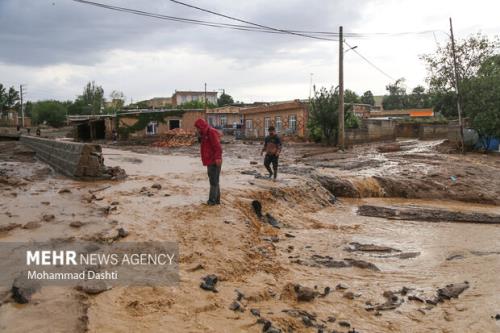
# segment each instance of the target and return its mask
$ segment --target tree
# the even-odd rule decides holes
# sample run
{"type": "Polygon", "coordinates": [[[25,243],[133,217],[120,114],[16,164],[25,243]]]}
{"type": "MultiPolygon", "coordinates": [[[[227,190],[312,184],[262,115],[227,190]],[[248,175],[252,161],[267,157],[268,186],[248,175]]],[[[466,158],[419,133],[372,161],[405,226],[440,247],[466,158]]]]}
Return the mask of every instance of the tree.
{"type": "Polygon", "coordinates": [[[113,90],[110,96],[111,101],[110,106],[108,109],[111,113],[115,113],[123,108],[123,107],[125,103],[125,95],[120,91],[113,90]]]}
{"type": "MultiPolygon", "coordinates": [[[[198,100],[194,100],[192,101],[186,102],[182,104],[177,106],[178,109],[204,109],[205,107],[205,102],[203,101],[198,100]]],[[[210,109],[217,107],[218,106],[210,102],[207,102],[207,108],[211,108],[210,109]]]]}
{"type": "Polygon", "coordinates": [[[411,108],[427,108],[431,107],[431,103],[429,94],[426,93],[425,87],[424,87],[420,85],[413,89],[411,94],[408,97],[408,107],[411,108]]]}
{"type": "Polygon", "coordinates": [[[83,94],[79,97],[82,101],[84,106],[88,106],[89,113],[94,114],[99,114],[104,105],[104,92],[102,86],[96,86],[94,81],[88,82],[84,89],[83,94]]]}
{"type": "MultiPolygon", "coordinates": [[[[314,87],[314,96],[310,101],[310,108],[309,121],[308,125],[310,133],[318,139],[324,139],[327,144],[332,144],[336,137],[338,130],[338,119],[339,93],[337,89],[332,89],[328,90],[323,87],[318,92],[314,87]]],[[[357,95],[349,93],[349,94],[345,96],[345,106],[344,119],[346,128],[350,128],[359,126],[359,120],[352,112],[352,106],[348,103],[355,103],[357,95]]]]}
{"type": "MultiPolygon", "coordinates": [[[[424,61],[428,70],[427,81],[429,84],[429,91],[434,109],[448,118],[458,118],[455,88],[455,80],[453,56],[451,42],[448,42],[444,45],[438,45],[437,49],[434,53],[421,55],[420,59],[424,61]]],[[[499,41],[497,37],[490,41],[487,36],[478,33],[462,40],[456,40],[455,45],[457,60],[457,68],[460,80],[466,81],[476,76],[482,64],[493,55],[500,45],[499,41]]],[[[465,93],[466,86],[461,87],[462,82],[459,82],[460,90],[465,93]]]]}
{"type": "Polygon", "coordinates": [[[224,106],[234,104],[234,101],[232,97],[224,92],[221,94],[217,101],[217,104],[219,107],[224,106]]]}
{"type": "Polygon", "coordinates": [[[0,85],[0,110],[2,113],[7,110],[11,109],[18,105],[18,101],[20,100],[19,96],[19,92],[12,86],[7,91],[5,87],[1,84],[0,85]]]}
{"type": "Polygon", "coordinates": [[[67,109],[63,103],[59,101],[51,100],[44,101],[40,101],[33,104],[33,108],[32,112],[33,122],[39,124],[46,122],[49,126],[58,127],[64,125],[67,113],[67,109]]]}
{"type": "Polygon", "coordinates": [[[408,102],[408,98],[406,92],[406,87],[404,86],[405,78],[400,78],[393,83],[386,86],[386,90],[387,90],[389,94],[384,96],[382,104],[385,110],[402,109],[406,109],[408,102]]]}
{"type": "Polygon", "coordinates": [[[364,93],[361,97],[361,103],[371,105],[375,105],[375,101],[373,93],[369,90],[365,92],[364,93]]]}
{"type": "Polygon", "coordinates": [[[500,137],[500,53],[485,60],[478,70],[477,75],[464,81],[462,85],[463,87],[463,107],[465,115],[471,120],[472,127],[477,131],[485,146],[487,146],[490,138],[494,136],[500,137]]]}

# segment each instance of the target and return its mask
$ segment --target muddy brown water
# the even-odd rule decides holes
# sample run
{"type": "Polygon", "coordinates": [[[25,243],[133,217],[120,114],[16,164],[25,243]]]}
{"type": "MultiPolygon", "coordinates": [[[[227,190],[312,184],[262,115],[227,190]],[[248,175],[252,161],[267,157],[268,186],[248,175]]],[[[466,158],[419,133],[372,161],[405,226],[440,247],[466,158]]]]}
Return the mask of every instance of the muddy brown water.
{"type": "MultiPolygon", "coordinates": [[[[338,324],[347,320],[358,332],[499,332],[500,325],[490,317],[500,312],[500,226],[459,223],[437,223],[391,220],[358,216],[355,211],[360,204],[429,206],[457,210],[499,213],[498,206],[472,204],[454,201],[387,198],[341,199],[331,206],[329,193],[303,175],[283,174],[277,183],[239,173],[244,170],[263,172],[263,167],[248,164],[250,160],[260,161],[257,147],[244,147],[249,152],[240,158],[235,153],[225,158],[222,175],[223,203],[220,207],[202,206],[208,191],[206,171],[194,154],[168,155],[151,155],[113,149],[104,149],[107,166],[120,165],[130,175],[126,180],[117,182],[79,182],[52,174],[20,186],[2,186],[0,223],[24,223],[42,220],[43,215],[54,214],[54,220],[42,223],[38,229],[16,229],[0,234],[0,241],[38,240],[55,238],[82,237],[123,227],[131,233],[126,240],[171,240],[179,242],[181,257],[181,282],[175,287],[116,288],[95,296],[86,296],[70,288],[45,288],[34,296],[31,303],[22,306],[8,301],[0,306],[0,332],[262,332],[262,326],[250,312],[253,307],[284,332],[291,329],[295,332],[318,332],[317,328],[307,327],[301,317],[293,317],[282,310],[299,309],[315,315],[315,325],[325,325],[325,332],[350,330],[338,324]],[[366,303],[379,304],[384,302],[383,291],[411,288],[410,294],[430,299],[439,287],[468,280],[470,287],[459,298],[432,305],[406,300],[395,310],[381,311],[379,315],[365,309],[366,303]],[[381,271],[350,267],[339,268],[315,267],[299,264],[297,259],[306,261],[315,256],[329,256],[337,260],[356,259],[374,263],[381,271]],[[333,289],[328,296],[308,302],[298,302],[285,290],[288,283],[298,284],[322,291],[326,287],[333,289]],[[264,209],[284,224],[284,228],[276,229],[264,224],[255,217],[250,204],[253,199],[261,200],[264,209]],[[345,250],[351,242],[386,246],[402,251],[395,253],[349,252],[345,250]],[[211,273],[219,275],[218,294],[210,293],[199,288],[201,277],[211,273]],[[229,307],[236,297],[235,288],[244,293],[244,312],[232,312],[229,307]],[[334,286],[344,283],[355,296],[353,300],[346,298],[334,286]],[[104,217],[98,209],[119,201],[117,210],[104,217]],[[104,189],[95,193],[98,200],[87,202],[81,198],[90,190],[104,189]],[[415,257],[404,260],[391,254],[417,253],[415,257]],[[70,228],[69,223],[77,220],[86,223],[80,229],[70,228]],[[71,193],[59,194],[61,188],[71,188],[71,193]],[[162,189],[151,189],[153,183],[159,183],[162,189]],[[279,242],[268,241],[273,236],[278,236],[279,242]],[[335,322],[329,322],[327,317],[335,317],[335,322]]],[[[26,178],[43,166],[34,162],[10,171],[12,176],[26,178]]],[[[0,295],[6,295],[8,290],[2,288],[0,295]]]]}

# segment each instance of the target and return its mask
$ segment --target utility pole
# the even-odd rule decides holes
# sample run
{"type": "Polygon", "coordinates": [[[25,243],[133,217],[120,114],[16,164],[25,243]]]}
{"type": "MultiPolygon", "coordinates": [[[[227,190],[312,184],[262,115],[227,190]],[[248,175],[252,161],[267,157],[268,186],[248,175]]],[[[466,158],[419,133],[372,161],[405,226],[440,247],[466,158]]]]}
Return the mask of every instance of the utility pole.
{"type": "Polygon", "coordinates": [[[25,124],[24,112],[23,95],[23,86],[21,83],[20,88],[20,96],[21,108],[22,124],[22,128],[24,128],[25,124]]]}
{"type": "Polygon", "coordinates": [[[312,93],[312,82],[314,73],[310,73],[310,79],[309,94],[309,100],[311,99],[312,93]]]}
{"type": "Polygon", "coordinates": [[[205,113],[206,115],[207,109],[207,85],[205,82],[204,87],[204,99],[205,113]]]}
{"type": "Polygon", "coordinates": [[[458,116],[460,131],[460,140],[462,153],[465,153],[463,126],[462,117],[461,102],[459,86],[459,76],[457,62],[455,46],[454,34],[453,33],[452,19],[450,16],[449,20],[450,24],[450,34],[452,46],[452,50],[454,66],[455,86],[456,93],[457,97],[457,104],[458,116]]]}
{"type": "Polygon", "coordinates": [[[343,28],[341,25],[339,28],[339,103],[338,118],[339,116],[338,123],[338,145],[339,149],[344,149],[345,142],[344,121],[344,86],[343,59],[344,55],[343,46],[343,28]]]}

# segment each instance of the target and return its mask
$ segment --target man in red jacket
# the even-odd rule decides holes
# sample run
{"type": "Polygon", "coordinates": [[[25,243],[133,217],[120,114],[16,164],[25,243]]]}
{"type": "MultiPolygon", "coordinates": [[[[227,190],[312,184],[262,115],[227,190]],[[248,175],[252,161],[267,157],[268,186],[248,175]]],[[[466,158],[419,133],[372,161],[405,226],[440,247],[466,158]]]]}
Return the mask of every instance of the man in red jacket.
{"type": "Polygon", "coordinates": [[[209,179],[210,185],[209,199],[207,202],[208,205],[216,205],[220,204],[220,194],[219,179],[222,162],[222,148],[221,148],[219,132],[215,129],[209,126],[206,121],[201,118],[195,121],[195,126],[197,129],[201,140],[200,151],[202,162],[204,166],[207,166],[207,171],[209,179]]]}

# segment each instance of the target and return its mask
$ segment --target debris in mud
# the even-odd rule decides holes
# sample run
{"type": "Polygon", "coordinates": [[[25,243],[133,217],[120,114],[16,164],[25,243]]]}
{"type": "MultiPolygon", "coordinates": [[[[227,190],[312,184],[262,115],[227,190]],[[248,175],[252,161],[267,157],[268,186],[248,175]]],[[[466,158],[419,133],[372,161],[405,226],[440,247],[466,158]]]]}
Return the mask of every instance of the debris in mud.
{"type": "Polygon", "coordinates": [[[500,320],[500,314],[496,314],[495,318],[494,316],[495,320],[500,320]]]}
{"type": "Polygon", "coordinates": [[[349,288],[347,285],[340,283],[336,285],[335,289],[338,290],[345,290],[349,288]]]}
{"type": "Polygon", "coordinates": [[[25,276],[18,276],[14,281],[11,290],[13,299],[20,304],[25,304],[30,302],[33,294],[40,290],[41,286],[38,282],[32,280],[28,280],[25,276]]]}
{"type": "Polygon", "coordinates": [[[348,299],[353,300],[355,297],[354,293],[350,291],[346,292],[343,295],[344,298],[348,299]]]}
{"type": "Polygon", "coordinates": [[[203,282],[200,284],[200,288],[205,289],[203,290],[211,291],[217,293],[218,291],[215,287],[218,281],[218,277],[214,274],[210,274],[202,278],[203,282]]]}
{"type": "Polygon", "coordinates": [[[236,312],[236,311],[240,312],[244,312],[245,309],[244,308],[237,300],[233,301],[229,307],[229,309],[236,312]]]}
{"type": "Polygon", "coordinates": [[[187,269],[188,272],[195,272],[195,271],[204,269],[204,266],[201,264],[199,264],[194,267],[187,269]]]}
{"type": "Polygon", "coordinates": [[[311,288],[303,286],[299,284],[292,284],[288,283],[284,288],[285,293],[290,291],[291,287],[292,288],[295,295],[296,300],[300,302],[309,302],[313,300],[318,296],[319,296],[319,292],[316,291],[311,288]]]}
{"type": "Polygon", "coordinates": [[[349,327],[352,325],[347,321],[342,320],[338,322],[339,326],[345,327],[349,327]]]}
{"type": "Polygon", "coordinates": [[[255,213],[258,216],[256,217],[262,218],[262,207],[261,203],[257,200],[253,200],[252,203],[251,203],[255,213]]]}
{"type": "Polygon", "coordinates": [[[157,183],[156,183],[152,185],[151,188],[160,190],[162,188],[161,184],[157,183]]]}
{"type": "Polygon", "coordinates": [[[124,169],[123,169],[118,166],[114,166],[116,167],[105,167],[103,174],[108,177],[112,180],[121,180],[126,178],[128,176],[127,175],[124,169]]]}
{"type": "Polygon", "coordinates": [[[392,143],[394,144],[387,144],[382,146],[378,146],[377,149],[377,151],[383,153],[392,152],[396,152],[401,150],[401,148],[400,144],[396,143],[392,143]]]}
{"type": "Polygon", "coordinates": [[[0,233],[3,232],[7,232],[17,228],[21,227],[21,224],[15,223],[10,223],[6,225],[0,225],[0,233]]]}
{"type": "Polygon", "coordinates": [[[441,222],[458,222],[477,223],[500,224],[500,215],[475,212],[468,212],[452,211],[444,209],[435,208],[413,207],[388,207],[372,205],[363,205],[358,207],[358,214],[363,216],[380,217],[389,219],[422,221],[441,222]]]}
{"type": "Polygon", "coordinates": [[[466,281],[462,283],[452,284],[450,284],[443,288],[438,289],[437,292],[439,301],[444,300],[448,300],[452,298],[456,298],[467,289],[469,288],[469,283],[466,281]]]}
{"type": "Polygon", "coordinates": [[[419,252],[402,252],[400,253],[384,255],[376,256],[379,258],[393,258],[406,259],[410,259],[418,257],[421,253],[419,252]]]}
{"type": "Polygon", "coordinates": [[[82,201],[84,201],[88,203],[90,203],[97,198],[96,197],[93,193],[86,193],[82,195],[82,201]]]}
{"type": "Polygon", "coordinates": [[[458,259],[464,259],[465,257],[463,255],[459,254],[453,254],[455,255],[451,255],[446,258],[447,261],[450,261],[458,259]]]}
{"type": "Polygon", "coordinates": [[[111,289],[111,287],[107,285],[104,281],[86,281],[76,287],[76,289],[90,295],[96,295],[111,289]]]}
{"type": "Polygon", "coordinates": [[[362,260],[347,258],[340,260],[334,260],[332,257],[328,256],[313,255],[310,259],[307,260],[297,259],[291,262],[294,263],[314,267],[322,267],[320,266],[331,268],[358,267],[356,268],[369,269],[375,271],[380,271],[380,269],[375,265],[369,262],[362,260]]]}
{"type": "Polygon", "coordinates": [[[265,221],[269,224],[275,228],[281,228],[281,225],[270,213],[266,213],[265,217],[265,221]]]}
{"type": "Polygon", "coordinates": [[[352,242],[348,244],[352,246],[349,247],[345,247],[345,251],[352,252],[358,251],[365,252],[401,252],[400,250],[392,248],[387,246],[383,246],[372,244],[363,244],[356,242],[352,242]]]}
{"type": "Polygon", "coordinates": [[[256,165],[259,163],[255,161],[250,161],[250,164],[252,165],[256,165]]]}
{"type": "Polygon", "coordinates": [[[33,221],[29,222],[22,226],[23,230],[24,229],[30,230],[38,228],[42,225],[38,222],[36,221],[33,221]]]}
{"type": "Polygon", "coordinates": [[[71,190],[68,188],[63,188],[59,190],[58,193],[60,194],[71,193],[71,190]]]}
{"type": "Polygon", "coordinates": [[[52,214],[45,214],[42,216],[42,220],[45,222],[49,222],[55,219],[55,216],[52,214]]]}

